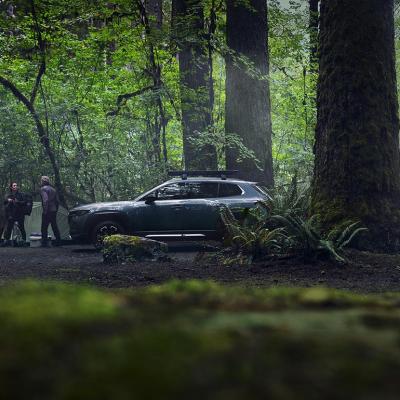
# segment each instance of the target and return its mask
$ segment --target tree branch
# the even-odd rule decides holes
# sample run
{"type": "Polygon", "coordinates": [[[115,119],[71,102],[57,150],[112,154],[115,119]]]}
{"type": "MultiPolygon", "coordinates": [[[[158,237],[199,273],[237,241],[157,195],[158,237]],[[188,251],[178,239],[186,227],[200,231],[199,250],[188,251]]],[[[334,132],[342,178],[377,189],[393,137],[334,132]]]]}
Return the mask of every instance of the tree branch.
{"type": "Polygon", "coordinates": [[[37,36],[38,45],[41,56],[41,61],[40,66],[30,98],[30,103],[33,104],[35,100],[42,76],[43,76],[46,70],[45,49],[45,44],[42,37],[41,32],[38,21],[34,3],[34,0],[30,0],[33,19],[34,21],[35,29],[37,36]]]}
{"type": "Polygon", "coordinates": [[[117,108],[113,111],[108,112],[106,115],[109,116],[116,116],[119,112],[122,106],[125,105],[128,99],[138,96],[150,90],[155,90],[154,84],[150,86],[147,86],[141,89],[131,93],[122,94],[117,97],[117,108]]]}

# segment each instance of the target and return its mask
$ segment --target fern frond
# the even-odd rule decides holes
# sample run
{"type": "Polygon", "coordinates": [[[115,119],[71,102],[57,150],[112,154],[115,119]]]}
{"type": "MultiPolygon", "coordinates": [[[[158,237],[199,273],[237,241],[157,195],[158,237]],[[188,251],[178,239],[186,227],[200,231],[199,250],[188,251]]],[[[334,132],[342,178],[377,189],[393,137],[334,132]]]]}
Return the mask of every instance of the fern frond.
{"type": "Polygon", "coordinates": [[[368,231],[368,228],[362,227],[360,227],[353,231],[347,240],[343,242],[339,245],[339,248],[342,249],[345,247],[349,245],[353,238],[361,232],[366,231],[368,231]]]}

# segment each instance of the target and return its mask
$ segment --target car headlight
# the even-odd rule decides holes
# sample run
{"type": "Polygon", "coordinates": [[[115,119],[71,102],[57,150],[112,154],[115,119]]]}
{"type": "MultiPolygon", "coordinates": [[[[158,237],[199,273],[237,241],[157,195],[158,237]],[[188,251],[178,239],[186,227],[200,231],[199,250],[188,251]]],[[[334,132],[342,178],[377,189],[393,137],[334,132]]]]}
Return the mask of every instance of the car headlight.
{"type": "Polygon", "coordinates": [[[87,214],[92,210],[86,209],[84,210],[79,210],[71,212],[71,217],[77,217],[82,216],[87,214]]]}

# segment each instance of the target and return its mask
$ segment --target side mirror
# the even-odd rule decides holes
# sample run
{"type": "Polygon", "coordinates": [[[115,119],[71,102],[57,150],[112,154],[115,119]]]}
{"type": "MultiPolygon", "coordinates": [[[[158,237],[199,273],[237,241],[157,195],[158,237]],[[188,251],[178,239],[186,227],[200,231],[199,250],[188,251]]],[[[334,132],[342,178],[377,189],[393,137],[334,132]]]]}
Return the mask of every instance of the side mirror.
{"type": "Polygon", "coordinates": [[[145,204],[153,204],[157,199],[157,197],[153,195],[148,195],[150,196],[147,196],[145,200],[145,204]]]}

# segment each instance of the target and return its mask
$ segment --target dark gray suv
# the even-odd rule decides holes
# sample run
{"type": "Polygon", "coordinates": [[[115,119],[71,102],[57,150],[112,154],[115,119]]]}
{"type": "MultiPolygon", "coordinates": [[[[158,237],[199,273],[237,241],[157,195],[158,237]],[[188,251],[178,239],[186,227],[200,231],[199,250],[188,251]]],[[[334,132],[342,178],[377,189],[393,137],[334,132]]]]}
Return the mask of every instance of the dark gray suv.
{"type": "Polygon", "coordinates": [[[216,238],[218,234],[220,205],[224,205],[234,208],[252,208],[258,201],[269,199],[268,194],[254,182],[232,179],[209,177],[187,177],[184,174],[183,178],[174,178],[152,189],[131,201],[121,201],[105,203],[96,203],[79,206],[72,209],[69,214],[70,235],[75,241],[98,243],[106,235],[121,233],[161,239],[187,239],[216,238]]]}

